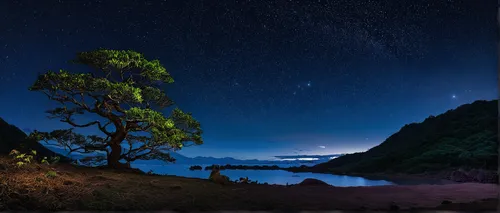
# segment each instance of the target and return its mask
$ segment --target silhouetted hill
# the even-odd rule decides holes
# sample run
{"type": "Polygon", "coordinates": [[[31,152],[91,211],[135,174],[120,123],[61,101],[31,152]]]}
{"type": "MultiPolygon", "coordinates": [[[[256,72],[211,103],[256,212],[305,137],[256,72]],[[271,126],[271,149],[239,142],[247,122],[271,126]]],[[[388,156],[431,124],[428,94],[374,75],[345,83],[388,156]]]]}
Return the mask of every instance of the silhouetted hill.
{"type": "Polygon", "coordinates": [[[474,169],[497,170],[498,160],[498,100],[492,101],[477,101],[471,104],[466,104],[435,117],[431,116],[420,123],[414,123],[406,125],[379,145],[365,152],[345,155],[313,167],[313,170],[334,172],[357,173],[418,173],[438,171],[450,171],[456,169],[474,169]]]}
{"type": "Polygon", "coordinates": [[[58,156],[62,159],[59,161],[69,161],[69,159],[65,157],[50,150],[41,144],[36,141],[27,139],[27,135],[21,130],[15,126],[9,124],[0,117],[0,155],[8,155],[12,149],[16,149],[22,152],[28,152],[31,150],[37,150],[37,156],[45,156],[50,157],[54,156],[58,156]]]}

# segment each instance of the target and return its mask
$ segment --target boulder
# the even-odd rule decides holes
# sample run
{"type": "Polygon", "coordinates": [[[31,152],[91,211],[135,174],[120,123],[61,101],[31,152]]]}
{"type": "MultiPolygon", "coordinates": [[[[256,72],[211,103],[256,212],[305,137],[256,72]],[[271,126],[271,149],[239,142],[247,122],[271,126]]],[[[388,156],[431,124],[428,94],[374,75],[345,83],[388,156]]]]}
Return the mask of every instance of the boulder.
{"type": "Polygon", "coordinates": [[[218,167],[214,167],[208,179],[213,182],[224,185],[230,183],[230,180],[228,176],[222,175],[220,173],[220,169],[218,167]]]}
{"type": "Polygon", "coordinates": [[[330,186],[330,185],[323,181],[316,179],[312,178],[309,178],[305,179],[297,185],[321,185],[330,186]]]}

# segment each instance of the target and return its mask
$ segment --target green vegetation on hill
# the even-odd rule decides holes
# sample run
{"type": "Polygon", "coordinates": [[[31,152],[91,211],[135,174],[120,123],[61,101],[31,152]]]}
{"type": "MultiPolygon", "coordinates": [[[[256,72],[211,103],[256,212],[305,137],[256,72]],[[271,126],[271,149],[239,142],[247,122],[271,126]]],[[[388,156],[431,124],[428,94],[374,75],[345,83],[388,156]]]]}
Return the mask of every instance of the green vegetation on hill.
{"type": "Polygon", "coordinates": [[[477,101],[471,104],[466,104],[435,117],[431,116],[421,123],[413,123],[402,127],[400,131],[392,135],[379,145],[363,153],[349,154],[315,166],[315,170],[335,172],[356,173],[415,173],[449,171],[456,169],[475,169],[496,170],[498,165],[498,101],[477,101]]]}

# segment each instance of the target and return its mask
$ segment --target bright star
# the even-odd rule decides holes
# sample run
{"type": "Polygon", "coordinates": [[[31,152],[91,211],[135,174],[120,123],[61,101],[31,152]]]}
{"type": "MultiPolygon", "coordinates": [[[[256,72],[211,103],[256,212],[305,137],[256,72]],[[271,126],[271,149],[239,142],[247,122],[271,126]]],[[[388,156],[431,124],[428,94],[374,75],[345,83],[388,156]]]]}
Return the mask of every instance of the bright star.
{"type": "Polygon", "coordinates": [[[456,95],[452,95],[452,98],[455,99],[457,98],[456,95]]]}

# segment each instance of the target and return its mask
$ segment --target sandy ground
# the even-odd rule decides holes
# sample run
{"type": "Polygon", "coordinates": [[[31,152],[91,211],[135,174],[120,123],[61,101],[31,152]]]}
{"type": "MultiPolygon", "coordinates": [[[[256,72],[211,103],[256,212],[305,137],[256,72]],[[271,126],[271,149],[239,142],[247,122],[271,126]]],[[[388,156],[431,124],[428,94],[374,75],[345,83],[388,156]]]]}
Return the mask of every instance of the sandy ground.
{"type": "Polygon", "coordinates": [[[207,180],[169,176],[160,176],[118,172],[100,169],[84,168],[76,168],[69,166],[59,166],[55,167],[40,166],[27,170],[12,169],[0,170],[0,210],[177,210],[184,211],[207,210],[332,210],[336,209],[349,210],[359,210],[364,209],[375,210],[434,209],[495,210],[499,185],[472,183],[437,185],[385,186],[359,187],[305,186],[254,185],[242,184],[220,185],[207,180]],[[47,170],[53,170],[57,172],[57,177],[47,177],[47,170]],[[480,203],[467,205],[458,203],[467,203],[488,199],[480,203]],[[443,201],[452,202],[442,206],[443,201]]]}

